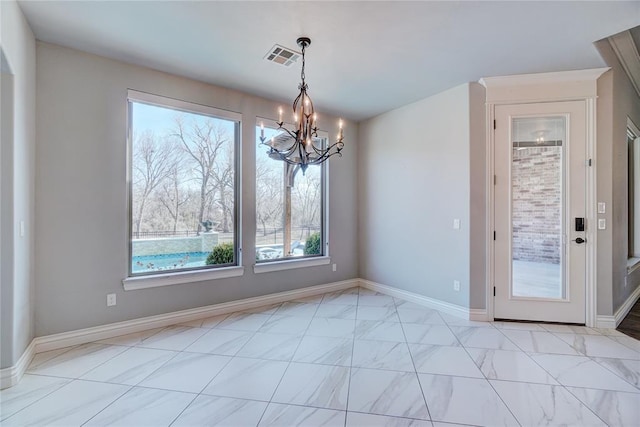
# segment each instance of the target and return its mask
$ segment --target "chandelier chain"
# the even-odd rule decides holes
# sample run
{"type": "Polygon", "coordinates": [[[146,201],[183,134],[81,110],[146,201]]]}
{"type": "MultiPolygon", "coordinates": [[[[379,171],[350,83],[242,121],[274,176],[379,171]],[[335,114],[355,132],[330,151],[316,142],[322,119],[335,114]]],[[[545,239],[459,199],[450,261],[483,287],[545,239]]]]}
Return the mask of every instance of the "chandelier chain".
{"type": "Polygon", "coordinates": [[[301,74],[302,86],[305,86],[305,54],[306,44],[303,44],[302,47],[302,65],[301,74]]]}

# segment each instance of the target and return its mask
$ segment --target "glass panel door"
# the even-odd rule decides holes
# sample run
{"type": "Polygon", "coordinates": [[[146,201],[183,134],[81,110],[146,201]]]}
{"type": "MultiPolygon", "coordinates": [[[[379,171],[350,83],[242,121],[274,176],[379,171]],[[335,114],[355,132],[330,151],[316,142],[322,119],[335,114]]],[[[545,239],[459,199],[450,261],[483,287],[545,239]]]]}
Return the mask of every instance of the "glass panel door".
{"type": "Polygon", "coordinates": [[[564,150],[566,143],[566,116],[550,116],[548,117],[524,117],[512,118],[511,129],[512,155],[511,180],[512,275],[510,296],[518,298],[566,299],[564,267],[563,221],[564,215],[564,150]]]}

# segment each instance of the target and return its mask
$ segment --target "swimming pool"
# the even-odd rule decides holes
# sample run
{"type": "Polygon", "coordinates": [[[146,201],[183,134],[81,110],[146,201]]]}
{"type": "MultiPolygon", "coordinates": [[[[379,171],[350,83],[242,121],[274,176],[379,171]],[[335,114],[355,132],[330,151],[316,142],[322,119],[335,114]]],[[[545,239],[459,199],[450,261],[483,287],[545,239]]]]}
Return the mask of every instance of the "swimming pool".
{"type": "Polygon", "coordinates": [[[209,252],[189,252],[187,253],[179,253],[160,255],[136,256],[132,256],[132,273],[141,273],[153,271],[162,271],[187,268],[199,267],[204,266],[209,252]]]}

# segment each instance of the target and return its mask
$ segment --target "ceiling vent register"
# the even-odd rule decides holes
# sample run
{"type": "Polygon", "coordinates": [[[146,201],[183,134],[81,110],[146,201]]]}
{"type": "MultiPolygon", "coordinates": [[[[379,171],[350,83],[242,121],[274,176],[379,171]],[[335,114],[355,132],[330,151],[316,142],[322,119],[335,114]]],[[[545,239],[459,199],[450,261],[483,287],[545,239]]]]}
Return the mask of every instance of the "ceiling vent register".
{"type": "Polygon", "coordinates": [[[273,62],[288,67],[297,61],[300,57],[300,53],[293,50],[277,44],[275,44],[264,57],[267,61],[273,62]]]}

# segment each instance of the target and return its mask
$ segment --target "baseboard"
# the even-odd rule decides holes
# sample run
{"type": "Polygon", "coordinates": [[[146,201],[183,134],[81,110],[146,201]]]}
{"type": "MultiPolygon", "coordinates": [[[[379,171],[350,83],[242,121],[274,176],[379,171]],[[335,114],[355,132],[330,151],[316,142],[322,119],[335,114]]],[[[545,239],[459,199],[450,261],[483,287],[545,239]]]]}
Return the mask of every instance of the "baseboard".
{"type": "Polygon", "coordinates": [[[349,280],[320,285],[240,300],[191,309],[88,328],[40,337],[33,339],[16,364],[0,370],[0,388],[2,389],[13,386],[19,382],[35,354],[43,352],[115,337],[128,334],[214,316],[254,308],[345,289],[359,285],[358,279],[349,280]]]}
{"type": "Polygon", "coordinates": [[[378,292],[391,296],[403,299],[430,308],[438,310],[451,315],[465,319],[471,319],[471,314],[469,309],[458,305],[449,303],[404,290],[363,279],[359,279],[360,286],[378,292]]]}
{"type": "Polygon", "coordinates": [[[606,329],[615,329],[617,326],[616,321],[614,316],[600,315],[599,314],[596,318],[596,326],[597,328],[606,329]]]}
{"type": "Polygon", "coordinates": [[[35,349],[36,353],[82,344],[118,336],[195,320],[259,307],[344,289],[351,287],[358,286],[358,279],[344,281],[315,286],[224,303],[131,320],[35,338],[35,349]]]}
{"type": "Polygon", "coordinates": [[[629,296],[625,301],[618,309],[614,314],[614,316],[616,323],[616,327],[621,323],[633,307],[640,297],[640,284],[629,296]]]}
{"type": "Polygon", "coordinates": [[[32,340],[23,353],[15,365],[0,370],[0,389],[4,389],[15,385],[19,382],[35,354],[35,342],[32,340]]]}
{"type": "Polygon", "coordinates": [[[603,315],[597,315],[596,325],[598,328],[609,329],[615,329],[624,319],[635,304],[640,298],[640,286],[638,286],[629,296],[621,306],[616,311],[613,316],[603,315]]]}
{"type": "Polygon", "coordinates": [[[489,317],[486,309],[469,309],[469,320],[474,321],[478,321],[487,322],[494,321],[492,320],[494,319],[489,317]]]}

